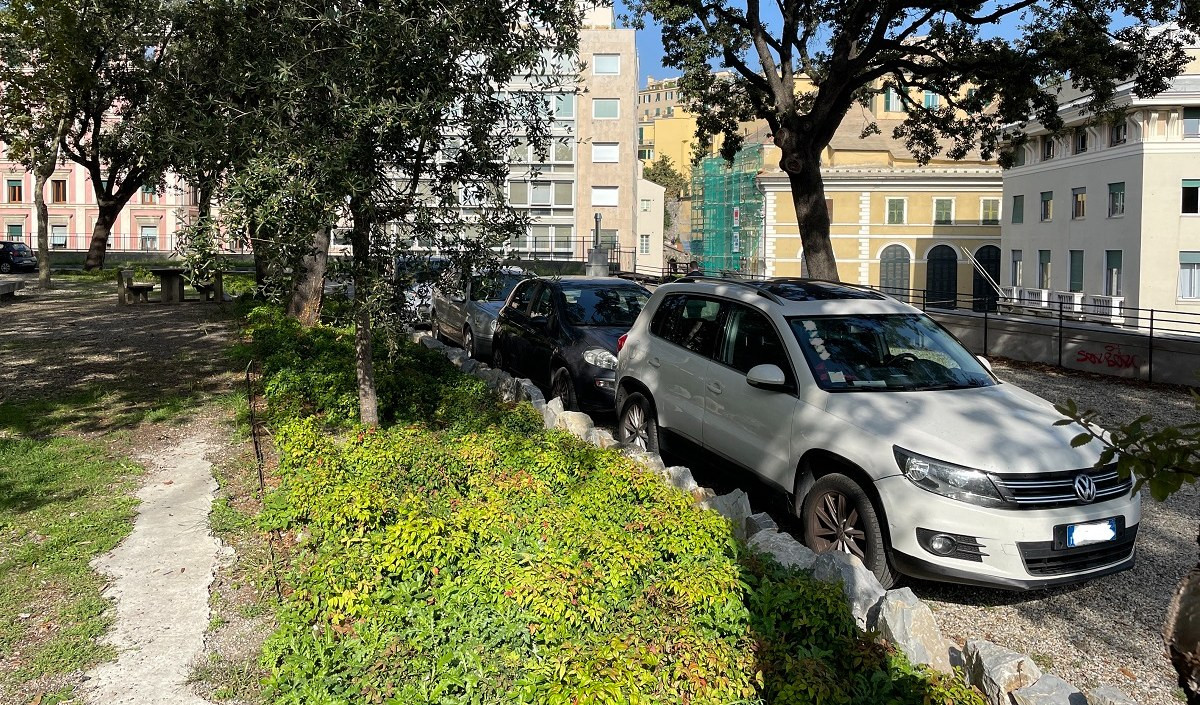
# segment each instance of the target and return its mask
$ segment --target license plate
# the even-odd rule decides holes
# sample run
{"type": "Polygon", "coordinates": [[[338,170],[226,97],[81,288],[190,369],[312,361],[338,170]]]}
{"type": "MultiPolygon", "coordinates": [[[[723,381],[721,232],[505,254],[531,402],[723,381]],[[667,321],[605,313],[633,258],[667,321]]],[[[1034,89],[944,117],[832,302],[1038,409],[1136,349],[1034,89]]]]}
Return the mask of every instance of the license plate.
{"type": "Polygon", "coordinates": [[[1067,530],[1067,547],[1069,548],[1112,541],[1117,538],[1116,519],[1107,519],[1102,521],[1082,524],[1068,525],[1067,530]]]}

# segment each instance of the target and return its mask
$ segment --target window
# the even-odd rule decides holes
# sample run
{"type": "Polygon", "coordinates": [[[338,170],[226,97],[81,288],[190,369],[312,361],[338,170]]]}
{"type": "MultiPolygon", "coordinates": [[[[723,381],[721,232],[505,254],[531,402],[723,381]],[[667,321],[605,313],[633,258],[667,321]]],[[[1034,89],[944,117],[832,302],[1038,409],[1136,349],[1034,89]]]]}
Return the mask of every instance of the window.
{"type": "Polygon", "coordinates": [[[936,92],[925,90],[923,97],[923,104],[926,109],[937,109],[939,106],[939,96],[936,92]]]}
{"type": "Polygon", "coordinates": [[[511,307],[515,310],[521,312],[527,311],[529,305],[538,287],[538,280],[529,280],[518,285],[512,296],[511,307]]]}
{"type": "Polygon", "coordinates": [[[140,202],[143,204],[156,204],[156,194],[154,188],[150,186],[142,186],[140,194],[140,202]]]}
{"type": "Polygon", "coordinates": [[[559,94],[554,96],[554,117],[560,120],[575,118],[575,96],[570,94],[559,94]]]}
{"type": "Polygon", "coordinates": [[[1052,220],[1053,212],[1053,192],[1042,192],[1040,195],[1040,221],[1048,221],[1052,220]]]}
{"type": "Polygon", "coordinates": [[[1109,217],[1118,217],[1124,215],[1125,207],[1125,183],[1122,182],[1108,184],[1108,209],[1107,213],[1109,217]]]}
{"type": "Polygon", "coordinates": [[[650,234],[639,234],[639,246],[638,250],[639,254],[646,255],[650,253],[650,234]]]}
{"type": "Polygon", "coordinates": [[[19,241],[23,240],[23,225],[19,224],[8,224],[6,227],[6,236],[8,240],[19,241]]]}
{"type": "Polygon", "coordinates": [[[1184,108],[1183,133],[1185,138],[1200,138],[1200,108],[1184,108]]]}
{"type": "Polygon", "coordinates": [[[884,111],[893,112],[898,112],[903,110],[903,104],[899,95],[893,88],[887,88],[884,94],[884,111]]]}
{"type": "MultiPolygon", "coordinates": [[[[550,249],[551,237],[551,226],[547,225],[533,225],[531,228],[533,239],[533,250],[546,251],[550,249]]],[[[545,296],[545,290],[543,290],[543,296],[545,296]]]]}
{"type": "Polygon", "coordinates": [[[572,206],[574,202],[573,193],[574,195],[574,186],[573,182],[554,182],[553,187],[553,206],[572,206]]]}
{"type": "Polygon", "coordinates": [[[1123,251],[1117,250],[1106,250],[1105,267],[1105,294],[1109,296],[1120,296],[1122,291],[1121,282],[1121,275],[1123,255],[1123,251]]]}
{"type": "Polygon", "coordinates": [[[1182,183],[1182,213],[1187,214],[1195,214],[1200,213],[1200,180],[1184,180],[1182,183]]]}
{"type": "Polygon", "coordinates": [[[731,304],[726,320],[717,360],[744,374],[759,364],[772,364],[779,367],[790,382],[791,376],[791,367],[782,341],[768,318],[761,313],[743,305],[731,304]]]}
{"type": "Polygon", "coordinates": [[[509,192],[508,199],[509,203],[513,205],[525,205],[529,203],[529,183],[522,181],[513,181],[508,183],[509,192]]]}
{"type": "Polygon", "coordinates": [[[946,198],[936,198],[934,201],[934,224],[944,225],[945,224],[952,224],[954,220],[954,199],[946,198]]]}
{"type": "Polygon", "coordinates": [[[551,204],[552,192],[552,185],[548,182],[533,182],[531,185],[531,193],[530,204],[536,206],[540,205],[547,206],[551,204]]]}
{"type": "Polygon", "coordinates": [[[1024,199],[1023,195],[1014,195],[1012,198],[1012,211],[1011,222],[1015,224],[1023,223],[1023,211],[1024,199]]]}
{"type": "Polygon", "coordinates": [[[50,247],[57,249],[67,248],[67,224],[51,224],[50,247]]]}
{"type": "Polygon", "coordinates": [[[158,250],[158,232],[157,225],[140,225],[139,230],[142,250],[158,250]]]}
{"type": "Polygon", "coordinates": [[[1083,219],[1086,215],[1086,188],[1074,188],[1072,191],[1072,219],[1083,219]]]}
{"type": "Polygon", "coordinates": [[[655,117],[660,117],[661,115],[661,108],[656,107],[654,113],[655,117]]]}
{"type": "Polygon", "coordinates": [[[1044,289],[1051,289],[1051,250],[1039,250],[1038,254],[1039,256],[1038,278],[1039,288],[1044,289]]]}
{"type": "Polygon", "coordinates": [[[642,212],[650,212],[651,208],[651,199],[640,199],[640,208],[642,212]]]}
{"type": "Polygon", "coordinates": [[[7,180],[7,186],[8,202],[13,203],[21,202],[23,199],[23,182],[20,180],[7,180]]]}
{"type": "Polygon", "coordinates": [[[703,356],[711,357],[718,330],[718,322],[721,306],[719,302],[698,297],[680,294],[666,296],[659,306],[650,324],[651,334],[703,356]]]}
{"type": "Polygon", "coordinates": [[[592,146],[592,163],[617,163],[619,160],[619,147],[618,143],[594,143],[592,146]]]}
{"type": "Polygon", "coordinates": [[[985,225],[998,225],[1000,221],[1000,199],[996,198],[983,198],[980,203],[981,223],[985,225]]]}
{"type": "MultiPolygon", "coordinates": [[[[534,301],[530,310],[530,317],[548,317],[554,312],[553,297],[553,289],[549,286],[543,286],[541,290],[534,301]]],[[[535,248],[537,248],[537,237],[535,233],[535,248]]]]}
{"type": "Polygon", "coordinates": [[[1180,266],[1178,295],[1180,299],[1200,299],[1200,251],[1191,251],[1189,252],[1180,252],[1180,266]]]}
{"type": "Polygon", "coordinates": [[[51,199],[53,203],[65,203],[67,200],[67,181],[64,179],[56,179],[51,181],[51,199]]]}
{"type": "Polygon", "coordinates": [[[906,200],[902,198],[889,198],[886,203],[887,211],[887,224],[905,224],[906,220],[906,200]]]}
{"type": "Polygon", "coordinates": [[[1011,251],[1011,280],[1010,282],[1012,286],[1021,286],[1023,278],[1023,271],[1022,250],[1016,249],[1011,251]]]}
{"type": "Polygon", "coordinates": [[[1026,149],[1024,145],[1014,147],[1013,154],[1013,158],[1012,167],[1018,167],[1026,165],[1026,149]]]}
{"type": "Polygon", "coordinates": [[[1126,123],[1123,119],[1122,121],[1112,124],[1109,129],[1109,145],[1114,146],[1124,144],[1127,138],[1127,127],[1126,123]]]}
{"type": "Polygon", "coordinates": [[[1080,250],[1069,250],[1069,291],[1074,292],[1084,292],[1084,251],[1080,250]]]}
{"type": "Polygon", "coordinates": [[[592,186],[591,191],[591,206],[618,206],[618,187],[614,186],[592,186]]]}
{"type": "Polygon", "coordinates": [[[638,150],[638,159],[645,161],[650,161],[654,159],[654,152],[652,148],[642,148],[638,150]]]}
{"type": "Polygon", "coordinates": [[[1048,160],[1053,158],[1055,153],[1054,137],[1047,136],[1042,138],[1042,160],[1048,160]]]}
{"type": "Polygon", "coordinates": [[[619,118],[619,108],[620,100],[615,98],[597,98],[592,101],[594,119],[615,119],[619,118]]]}
{"type": "Polygon", "coordinates": [[[618,244],[618,231],[615,229],[609,229],[601,228],[599,235],[599,241],[601,246],[608,249],[615,249],[618,244]]]}
{"type": "Polygon", "coordinates": [[[556,138],[553,143],[551,156],[553,162],[564,163],[569,163],[574,161],[574,139],[569,138],[556,138]]]}
{"type": "Polygon", "coordinates": [[[1080,154],[1086,152],[1088,149],[1088,131],[1082,128],[1075,131],[1074,136],[1074,154],[1080,154]]]}
{"type": "Polygon", "coordinates": [[[620,72],[620,54],[594,54],[593,71],[594,75],[618,75],[620,72]]]}
{"type": "Polygon", "coordinates": [[[525,163],[529,161],[530,145],[526,137],[519,137],[510,149],[510,161],[514,163],[525,163]]]}

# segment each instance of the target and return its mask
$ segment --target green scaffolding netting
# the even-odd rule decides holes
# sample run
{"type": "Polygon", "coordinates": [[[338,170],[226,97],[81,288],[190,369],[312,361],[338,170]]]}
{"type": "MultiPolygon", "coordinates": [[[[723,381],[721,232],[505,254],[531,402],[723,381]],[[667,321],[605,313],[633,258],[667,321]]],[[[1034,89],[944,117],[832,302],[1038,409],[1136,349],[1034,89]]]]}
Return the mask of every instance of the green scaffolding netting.
{"type": "Polygon", "coordinates": [[[763,145],[751,145],[738,152],[732,164],[720,156],[706,158],[693,168],[692,179],[693,204],[691,218],[692,254],[706,272],[714,273],[722,271],[754,272],[759,259],[759,249],[763,225],[763,195],[754,182],[763,164],[763,145]]]}

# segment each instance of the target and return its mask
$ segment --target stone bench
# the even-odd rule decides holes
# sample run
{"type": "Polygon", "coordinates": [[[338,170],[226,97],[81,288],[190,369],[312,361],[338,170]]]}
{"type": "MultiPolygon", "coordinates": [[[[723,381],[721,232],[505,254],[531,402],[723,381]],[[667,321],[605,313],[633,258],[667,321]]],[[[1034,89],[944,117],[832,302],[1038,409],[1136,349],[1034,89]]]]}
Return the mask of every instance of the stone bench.
{"type": "Polygon", "coordinates": [[[13,281],[0,281],[0,299],[7,300],[15,298],[16,292],[19,290],[24,288],[24,282],[12,280],[13,281]]]}
{"type": "Polygon", "coordinates": [[[118,274],[117,281],[118,301],[119,305],[128,305],[137,302],[149,302],[148,295],[156,286],[152,283],[134,283],[132,271],[120,270],[118,274]]]}

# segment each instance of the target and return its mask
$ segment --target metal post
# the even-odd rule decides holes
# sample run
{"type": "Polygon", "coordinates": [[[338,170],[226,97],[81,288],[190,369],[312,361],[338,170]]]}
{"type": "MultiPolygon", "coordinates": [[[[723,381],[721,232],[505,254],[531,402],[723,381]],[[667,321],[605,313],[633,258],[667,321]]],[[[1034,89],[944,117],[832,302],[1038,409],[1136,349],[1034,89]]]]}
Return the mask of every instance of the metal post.
{"type": "Polygon", "coordinates": [[[1058,367],[1063,367],[1063,349],[1064,345],[1063,336],[1063,302],[1060,298],[1058,302],[1058,367]]]}
{"type": "Polygon", "coordinates": [[[595,225],[593,241],[593,248],[598,248],[600,245],[600,237],[602,214],[598,212],[594,215],[595,225]]]}
{"type": "Polygon", "coordinates": [[[986,358],[988,354],[989,332],[989,308],[987,300],[985,298],[984,309],[984,319],[983,342],[983,351],[982,353],[986,358]]]}
{"type": "Polygon", "coordinates": [[[922,307],[921,305],[922,311],[926,311],[927,301],[927,290],[923,289],[922,291],[921,289],[922,307]]]}
{"type": "Polygon", "coordinates": [[[1153,360],[1154,348],[1155,310],[1150,308],[1150,322],[1149,329],[1148,352],[1148,382],[1153,382],[1153,360]]]}

